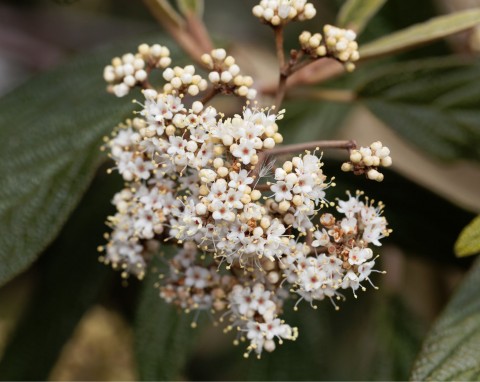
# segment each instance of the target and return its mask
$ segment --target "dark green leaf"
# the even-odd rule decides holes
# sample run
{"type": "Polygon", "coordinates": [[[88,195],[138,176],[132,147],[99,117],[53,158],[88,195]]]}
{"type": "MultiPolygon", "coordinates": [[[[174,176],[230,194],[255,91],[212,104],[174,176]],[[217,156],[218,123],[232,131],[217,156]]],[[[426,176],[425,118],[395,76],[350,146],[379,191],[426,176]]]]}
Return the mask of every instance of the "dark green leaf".
{"type": "Polygon", "coordinates": [[[112,177],[103,174],[96,179],[80,204],[53,244],[48,248],[40,264],[41,277],[29,304],[10,341],[0,365],[0,380],[46,380],[63,346],[88,308],[93,305],[111,277],[111,271],[105,266],[99,263],[97,247],[104,242],[103,233],[107,230],[104,221],[113,209],[110,201],[115,190],[122,186],[119,181],[112,181],[112,177]]]}
{"type": "MultiPolygon", "coordinates": [[[[135,323],[135,350],[139,375],[141,380],[175,380],[180,379],[182,370],[186,360],[195,331],[190,325],[192,318],[183,312],[166,303],[160,298],[158,288],[154,287],[158,280],[158,259],[149,268],[149,273],[143,283],[143,290],[140,297],[135,323]]],[[[173,248],[166,248],[168,252],[173,248]]]]}
{"type": "Polygon", "coordinates": [[[458,239],[455,244],[455,252],[458,257],[462,257],[476,254],[480,252],[480,216],[477,216],[472,222],[463,229],[458,239]]]}
{"type": "Polygon", "coordinates": [[[358,90],[359,97],[371,111],[403,137],[413,142],[422,150],[443,159],[455,159],[462,158],[480,160],[480,95],[480,88],[476,85],[480,72],[480,62],[471,63],[465,60],[450,58],[440,58],[391,65],[379,71],[375,71],[365,83],[358,90]]]}
{"type": "Polygon", "coordinates": [[[99,163],[101,139],[132,110],[131,103],[126,99],[119,100],[105,92],[105,85],[102,79],[102,68],[108,61],[108,57],[114,54],[111,49],[100,53],[87,55],[45,75],[38,76],[2,99],[0,106],[0,175],[2,182],[0,193],[0,224],[2,228],[0,239],[0,286],[26,268],[57,234],[87,187],[99,163]]]}
{"type": "Polygon", "coordinates": [[[370,20],[379,10],[383,6],[387,0],[347,0],[341,8],[337,18],[337,22],[338,26],[352,29],[359,33],[363,30],[370,20]]]}
{"type": "Polygon", "coordinates": [[[450,35],[476,26],[480,24],[480,8],[475,8],[433,18],[425,22],[417,24],[386,36],[380,38],[372,42],[365,44],[360,47],[360,55],[362,59],[372,58],[383,55],[390,54],[422,44],[440,39],[450,35]]]}
{"type": "Polygon", "coordinates": [[[286,111],[285,118],[281,123],[281,131],[286,143],[298,143],[320,139],[326,139],[331,137],[341,126],[344,119],[350,110],[350,105],[346,103],[341,103],[322,101],[313,102],[309,101],[300,103],[292,100],[285,105],[286,111]]]}
{"type": "Polygon", "coordinates": [[[463,380],[479,380],[480,376],[480,297],[479,293],[480,277],[480,260],[477,260],[473,268],[462,283],[427,337],[424,343],[420,354],[415,363],[411,377],[414,381],[425,380],[440,381],[463,380]]]}

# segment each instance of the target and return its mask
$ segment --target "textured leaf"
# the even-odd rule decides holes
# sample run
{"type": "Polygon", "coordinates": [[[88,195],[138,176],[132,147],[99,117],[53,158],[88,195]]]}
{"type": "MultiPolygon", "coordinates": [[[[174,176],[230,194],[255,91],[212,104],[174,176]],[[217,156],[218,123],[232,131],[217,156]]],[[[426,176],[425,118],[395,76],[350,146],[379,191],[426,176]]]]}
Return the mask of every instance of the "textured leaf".
{"type": "Polygon", "coordinates": [[[86,189],[103,156],[99,150],[104,135],[131,113],[133,107],[128,98],[119,99],[106,93],[101,71],[112,57],[134,48],[136,44],[121,43],[98,52],[89,53],[51,72],[38,76],[3,98],[0,102],[0,176],[2,183],[0,190],[0,224],[2,231],[0,238],[0,286],[26,268],[55,237],[86,189]]]}
{"type": "Polygon", "coordinates": [[[480,7],[433,18],[427,22],[420,23],[365,44],[360,47],[360,53],[361,59],[365,59],[390,54],[451,35],[476,26],[480,23],[480,7]]]}
{"type": "Polygon", "coordinates": [[[371,111],[399,134],[414,143],[422,150],[443,159],[456,159],[461,158],[479,160],[480,156],[480,91],[477,81],[480,75],[480,62],[469,63],[465,60],[449,58],[439,58],[392,65],[374,73],[358,90],[359,97],[371,111]]]}
{"type": "Polygon", "coordinates": [[[464,228],[455,244],[455,252],[457,256],[462,257],[476,254],[480,252],[480,216],[477,216],[469,225],[464,228]]]}
{"type": "Polygon", "coordinates": [[[285,107],[287,111],[284,120],[282,120],[282,133],[286,143],[299,143],[313,140],[330,138],[341,126],[344,119],[350,110],[350,105],[347,103],[339,103],[322,101],[312,102],[310,101],[299,103],[295,101],[289,101],[285,107]]]}
{"type": "Polygon", "coordinates": [[[370,20],[380,9],[386,2],[388,0],[347,0],[341,8],[337,18],[337,23],[340,27],[354,29],[358,34],[363,30],[370,20]]]}
{"type": "Polygon", "coordinates": [[[0,193],[0,224],[2,228],[0,239],[0,284],[4,283],[27,267],[56,235],[88,185],[99,162],[101,138],[129,113],[132,107],[127,100],[118,100],[106,94],[101,72],[112,50],[74,61],[59,69],[33,79],[4,98],[0,104],[0,175],[2,182],[0,193]]]}
{"type": "Polygon", "coordinates": [[[114,210],[110,202],[112,195],[121,185],[120,181],[113,181],[112,177],[102,174],[95,181],[58,237],[45,253],[39,265],[40,279],[29,304],[15,330],[0,364],[0,380],[46,380],[63,346],[88,308],[94,304],[110,279],[112,272],[98,261],[97,247],[104,242],[103,234],[106,230],[105,219],[114,210]]]}
{"type": "MultiPolygon", "coordinates": [[[[150,265],[150,272],[143,283],[143,290],[141,294],[135,321],[135,350],[139,375],[141,380],[174,380],[179,379],[189,351],[192,338],[196,332],[190,326],[192,318],[183,312],[166,303],[160,298],[158,288],[155,288],[155,284],[158,280],[158,267],[159,261],[150,265]]],[[[167,252],[173,249],[167,247],[167,252]]]]}
{"type": "Polygon", "coordinates": [[[463,380],[479,380],[480,376],[480,296],[479,292],[480,278],[480,258],[460,286],[429,334],[415,363],[411,377],[412,380],[429,380],[440,381],[463,380]]]}

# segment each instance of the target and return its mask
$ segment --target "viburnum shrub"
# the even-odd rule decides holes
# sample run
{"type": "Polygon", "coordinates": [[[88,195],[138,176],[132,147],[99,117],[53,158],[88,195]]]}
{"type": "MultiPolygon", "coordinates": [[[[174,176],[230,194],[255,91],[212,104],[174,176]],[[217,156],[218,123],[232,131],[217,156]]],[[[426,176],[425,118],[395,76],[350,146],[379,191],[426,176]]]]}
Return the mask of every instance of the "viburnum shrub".
{"type": "Polygon", "coordinates": [[[325,25],[321,33],[302,32],[299,37],[299,47],[291,51],[289,59],[284,56],[283,29],[290,22],[308,20],[317,14],[314,5],[303,0],[262,1],[253,8],[253,14],[274,30],[280,71],[274,105],[261,106],[253,78],[244,74],[234,58],[223,49],[212,49],[201,56],[199,62],[208,73],[203,77],[194,65],[174,66],[167,46],[141,44],[136,52],[114,58],[104,71],[109,91],[118,97],[127,96],[132,87],[142,86],[143,99],[136,102],[138,109],[132,117],[116,127],[104,146],[115,163],[114,169],[124,178],[125,186],[112,198],[117,212],[108,218],[108,242],[102,249],[102,260],[122,272],[123,277],[135,276],[142,280],[148,268],[150,258],[161,250],[165,242],[180,247],[176,255],[167,259],[169,266],[158,284],[160,297],[188,312],[210,312],[225,325],[225,331],[236,330],[238,340],[247,341],[246,357],[252,350],[260,357],[263,350],[272,351],[285,340],[296,340],[299,331],[281,318],[285,299],[296,298],[295,310],[303,300],[314,309],[318,301],[329,300],[336,309],[349,291],[357,298],[357,291],[374,285],[370,278],[376,267],[376,249],[390,233],[381,202],[376,203],[359,191],[338,200],[329,197],[329,188],[335,186],[333,177],[323,172],[322,149],[343,149],[348,156],[341,169],[380,182],[384,178],[379,168],[391,166],[390,150],[378,141],[366,147],[358,147],[354,141],[320,141],[297,145],[282,145],[282,119],[289,110],[281,109],[288,78],[307,65],[327,59],[337,60],[348,71],[354,70],[359,54],[355,31],[325,25]],[[244,106],[231,116],[209,104],[213,98],[221,94],[244,98],[244,106]],[[159,70],[162,74],[164,85],[150,83],[150,73],[159,70]]]}

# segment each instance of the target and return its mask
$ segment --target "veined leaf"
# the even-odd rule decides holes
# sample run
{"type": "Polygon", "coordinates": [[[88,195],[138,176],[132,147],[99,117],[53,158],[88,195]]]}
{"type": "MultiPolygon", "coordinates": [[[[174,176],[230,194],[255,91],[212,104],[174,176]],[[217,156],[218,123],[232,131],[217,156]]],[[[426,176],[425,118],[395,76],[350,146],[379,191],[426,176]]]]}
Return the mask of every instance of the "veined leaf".
{"type": "Polygon", "coordinates": [[[364,45],[360,47],[360,56],[362,60],[393,53],[448,36],[476,26],[480,24],[480,8],[476,8],[467,10],[433,18],[423,23],[416,24],[410,27],[380,38],[364,45]]]}
{"type": "Polygon", "coordinates": [[[464,228],[455,244],[455,252],[458,257],[462,257],[476,254],[480,252],[480,216],[477,216],[471,223],[464,228]]]}
{"type": "Polygon", "coordinates": [[[359,97],[372,112],[399,134],[422,149],[437,157],[450,160],[463,158],[467,159],[480,160],[480,95],[480,87],[476,85],[480,74],[480,62],[472,62],[456,58],[439,58],[394,64],[374,73],[358,90],[359,97]]]}
{"type": "MultiPolygon", "coordinates": [[[[149,267],[149,272],[143,283],[143,289],[137,309],[135,324],[135,350],[139,375],[141,380],[174,380],[179,378],[189,352],[192,339],[195,333],[190,325],[192,318],[183,312],[177,309],[160,298],[158,288],[154,287],[158,280],[158,268],[159,262],[157,258],[149,267]]],[[[173,249],[167,247],[167,252],[173,249]]]]}
{"type": "Polygon", "coordinates": [[[388,0],[347,0],[340,9],[337,19],[337,24],[341,27],[355,30],[358,34],[361,33],[370,20],[380,9],[386,2],[388,0]]]}
{"type": "Polygon", "coordinates": [[[107,229],[104,223],[105,219],[114,209],[110,202],[113,194],[121,185],[121,181],[102,173],[94,181],[91,187],[55,242],[48,248],[39,265],[40,279],[29,304],[16,328],[0,363],[0,380],[46,380],[62,349],[87,309],[95,303],[111,278],[112,272],[98,261],[97,247],[105,241],[103,234],[107,229]]]}
{"type": "Polygon", "coordinates": [[[38,76],[3,98],[0,103],[0,176],[2,183],[0,190],[0,224],[2,231],[0,238],[0,286],[26,268],[55,237],[88,186],[103,154],[99,151],[103,136],[130,114],[133,108],[129,99],[119,99],[105,92],[106,86],[102,78],[102,69],[114,56],[133,49],[135,45],[122,43],[98,52],[90,53],[48,73],[38,76]]]}
{"type": "Polygon", "coordinates": [[[480,376],[480,296],[479,292],[480,278],[480,259],[478,259],[470,272],[460,286],[452,299],[430,332],[425,341],[413,369],[411,380],[420,381],[430,380],[435,381],[468,380],[479,380],[480,376]]]}

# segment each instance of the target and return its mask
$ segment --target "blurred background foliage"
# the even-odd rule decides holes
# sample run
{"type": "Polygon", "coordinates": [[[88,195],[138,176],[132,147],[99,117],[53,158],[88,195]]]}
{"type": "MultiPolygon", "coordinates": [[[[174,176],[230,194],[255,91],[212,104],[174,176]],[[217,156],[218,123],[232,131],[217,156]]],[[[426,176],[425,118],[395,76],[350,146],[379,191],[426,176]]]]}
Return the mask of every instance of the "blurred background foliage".
{"type": "MultiPolygon", "coordinates": [[[[106,94],[101,71],[111,57],[133,49],[140,42],[157,41],[170,47],[180,62],[185,59],[140,2],[125,0],[4,0],[0,2],[0,93],[5,95],[0,101],[0,308],[0,379],[5,380],[131,380],[135,379],[228,380],[359,380],[452,379],[478,379],[480,327],[479,265],[475,267],[439,320],[439,316],[474,259],[455,257],[453,248],[458,235],[480,210],[480,148],[480,64],[474,59],[480,47],[480,29],[474,29],[414,50],[361,65],[355,73],[329,82],[323,87],[354,90],[358,98],[351,103],[306,99],[292,91],[285,105],[288,114],[280,126],[288,143],[331,138],[349,138],[365,145],[379,138],[393,150],[394,166],[382,184],[373,184],[339,171],[341,157],[326,152],[326,173],[337,178],[333,196],[343,195],[346,189],[364,189],[372,198],[386,202],[386,216],[395,231],[381,250],[382,267],[388,274],[374,278],[379,288],[348,299],[337,313],[327,301],[314,310],[303,305],[298,313],[287,307],[286,316],[301,329],[299,339],[257,359],[242,359],[242,349],[231,346],[232,338],[211,325],[210,317],[200,317],[199,329],[190,329],[191,316],[180,315],[161,301],[153,287],[157,277],[153,271],[144,282],[122,282],[119,275],[99,263],[96,248],[104,242],[105,217],[113,211],[109,201],[122,182],[115,176],[106,176],[105,156],[99,151],[102,137],[134,109],[130,102],[106,94]],[[433,328],[411,375],[413,363],[432,324],[433,328]],[[438,350],[449,348],[449,358],[438,350]]],[[[205,21],[213,36],[229,48],[260,86],[276,76],[272,34],[249,14],[255,1],[231,1],[209,0],[205,2],[205,21]]],[[[479,0],[388,0],[359,37],[361,44],[438,15],[480,6],[479,0]]],[[[342,0],[314,1],[320,15],[311,25],[295,24],[287,29],[286,45],[294,47],[300,31],[334,22],[342,0]]]]}

